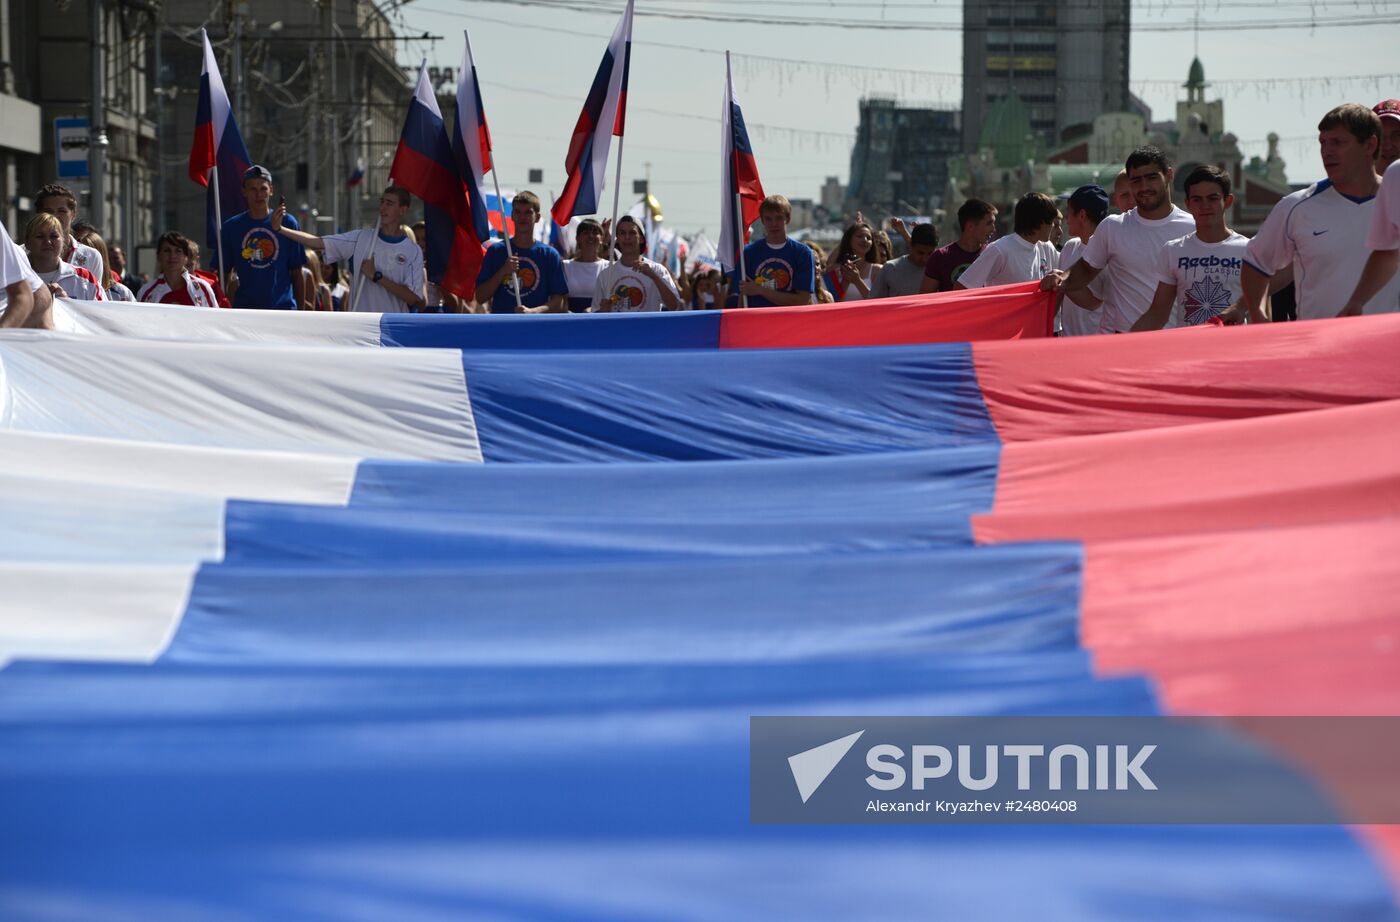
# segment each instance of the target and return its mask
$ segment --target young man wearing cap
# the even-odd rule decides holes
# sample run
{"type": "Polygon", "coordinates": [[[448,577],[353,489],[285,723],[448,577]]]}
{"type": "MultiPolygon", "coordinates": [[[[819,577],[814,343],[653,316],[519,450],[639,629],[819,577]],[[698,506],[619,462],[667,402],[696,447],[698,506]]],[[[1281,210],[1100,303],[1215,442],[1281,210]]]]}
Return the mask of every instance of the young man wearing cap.
{"type": "Polygon", "coordinates": [[[41,188],[34,198],[35,213],[50,214],[59,220],[63,234],[61,259],[72,266],[84,269],[91,273],[95,279],[105,279],[105,269],[101,255],[96,249],[85,245],[74,239],[71,231],[78,213],[76,196],[65,187],[57,184],[50,184],[41,188]]]}
{"type": "MultiPolygon", "coordinates": [[[[1059,254],[1059,269],[1067,272],[1082,257],[1086,243],[1094,235],[1109,211],[1109,196],[1101,186],[1091,184],[1079,187],[1067,198],[1065,223],[1070,236],[1059,254]]],[[[1095,335],[1099,333],[1101,317],[1099,312],[1111,275],[1111,269],[1099,274],[1087,287],[1068,294],[1061,292],[1058,306],[1061,336],[1095,335]]],[[[1052,289],[1059,280],[1052,276],[1042,282],[1042,288],[1052,289]]]]}
{"type": "Polygon", "coordinates": [[[1130,212],[1111,216],[1104,220],[1085,248],[1083,256],[1067,274],[1057,273],[1066,292],[1071,294],[1088,286],[1101,271],[1111,266],[1114,273],[1102,306],[1101,333],[1126,333],[1151,304],[1156,290],[1161,247],[1195,230],[1195,222],[1187,212],[1175,206],[1171,199],[1173,171],[1165,154],[1155,147],[1145,146],[1132,151],[1125,164],[1136,207],[1130,212]]]}
{"type": "Polygon", "coordinates": [[[956,282],[978,257],[983,249],[996,233],[997,208],[981,199],[969,199],[958,209],[957,216],[960,232],[959,238],[933,251],[925,265],[925,277],[921,283],[920,293],[954,290],[956,282]]]}
{"type": "Polygon", "coordinates": [[[1169,324],[1174,327],[1204,324],[1239,305],[1241,263],[1249,240],[1227,227],[1226,217],[1234,202],[1229,175],[1217,167],[1202,165],[1193,170],[1185,179],[1186,204],[1196,223],[1196,232],[1168,243],[1160,253],[1159,282],[1151,307],[1133,324],[1132,331],[1158,330],[1169,324]]]}
{"type": "Polygon", "coordinates": [[[1400,159],[1400,99],[1388,99],[1376,105],[1372,111],[1380,118],[1382,125],[1382,139],[1376,172],[1384,176],[1390,165],[1400,159]]]}
{"type": "MultiPolygon", "coordinates": [[[[1268,318],[1263,309],[1265,291],[1273,275],[1291,266],[1299,321],[1336,317],[1342,297],[1354,290],[1369,256],[1366,242],[1381,182],[1374,169],[1381,138],[1381,120],[1371,109],[1349,102],[1328,112],[1318,125],[1320,152],[1328,178],[1283,198],[1272,210],[1246,248],[1241,280],[1243,302],[1252,322],[1268,318]]],[[[1396,311],[1400,280],[1393,279],[1351,312],[1378,313],[1396,311]]]]}
{"type": "Polygon", "coordinates": [[[285,203],[272,214],[271,227],[280,234],[303,247],[324,252],[327,264],[349,260],[352,280],[349,308],[358,312],[383,313],[418,312],[426,306],[423,254],[416,239],[402,234],[403,222],[410,208],[411,194],[399,186],[389,186],[379,200],[379,226],[324,237],[320,237],[288,227],[285,203]]]}
{"type": "MultiPolygon", "coordinates": [[[[272,176],[266,168],[255,164],[244,173],[242,187],[247,210],[226,220],[221,228],[222,254],[225,266],[215,266],[226,274],[231,270],[237,273],[238,283],[231,300],[235,308],[265,308],[295,310],[304,299],[301,266],[305,264],[304,247],[284,240],[271,223],[272,176]]],[[[287,216],[282,225],[293,230],[300,230],[295,218],[287,216]]],[[[218,260],[217,248],[213,259],[218,260]]]]}
{"type": "Polygon", "coordinates": [[[1043,193],[1032,192],[1025,195],[1015,204],[1013,233],[998,239],[987,245],[976,259],[961,275],[954,284],[958,289],[986,287],[1040,280],[1057,268],[1059,255],[1050,239],[1061,216],[1055,201],[1043,193]]]}

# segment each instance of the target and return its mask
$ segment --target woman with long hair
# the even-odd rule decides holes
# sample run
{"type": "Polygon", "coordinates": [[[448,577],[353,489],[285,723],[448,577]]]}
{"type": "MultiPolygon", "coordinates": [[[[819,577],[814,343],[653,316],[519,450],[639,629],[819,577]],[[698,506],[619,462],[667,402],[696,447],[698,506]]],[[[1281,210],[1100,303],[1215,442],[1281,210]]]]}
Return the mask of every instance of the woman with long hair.
{"type": "Polygon", "coordinates": [[[135,295],[112,270],[112,263],[106,243],[93,227],[85,224],[74,224],[71,234],[78,242],[97,250],[101,257],[104,270],[104,278],[99,279],[107,300],[115,301],[136,302],[135,295]]]}
{"type": "Polygon", "coordinates": [[[161,273],[144,286],[139,294],[139,300],[143,302],[213,308],[218,309],[218,302],[213,287],[190,271],[193,261],[191,242],[178,232],[170,231],[162,235],[157,242],[157,259],[161,273]]]}
{"type": "Polygon", "coordinates": [[[829,261],[825,277],[828,288],[836,300],[842,301],[863,299],[868,297],[881,265],[875,246],[876,237],[874,228],[863,220],[858,220],[846,229],[836,251],[829,261]]]}

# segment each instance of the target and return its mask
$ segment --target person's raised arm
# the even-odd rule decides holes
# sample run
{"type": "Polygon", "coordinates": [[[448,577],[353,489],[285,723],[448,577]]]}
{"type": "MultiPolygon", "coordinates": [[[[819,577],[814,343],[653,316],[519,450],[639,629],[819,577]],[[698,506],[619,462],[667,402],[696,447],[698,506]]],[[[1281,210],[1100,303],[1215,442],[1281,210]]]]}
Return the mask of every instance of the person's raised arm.
{"type": "Polygon", "coordinates": [[[270,220],[272,230],[304,247],[319,252],[324,250],[324,244],[321,237],[285,226],[283,222],[287,212],[286,206],[283,202],[272,214],[270,220]]]}

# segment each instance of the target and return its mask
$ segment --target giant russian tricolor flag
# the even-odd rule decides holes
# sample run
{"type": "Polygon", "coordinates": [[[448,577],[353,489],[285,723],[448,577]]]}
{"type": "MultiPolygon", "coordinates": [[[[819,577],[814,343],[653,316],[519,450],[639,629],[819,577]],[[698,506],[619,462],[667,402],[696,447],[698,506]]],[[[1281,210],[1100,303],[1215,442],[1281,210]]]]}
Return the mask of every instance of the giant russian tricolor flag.
{"type": "Polygon", "coordinates": [[[753,715],[1394,715],[1399,713],[1400,385],[1400,316],[1087,338],[838,348],[609,350],[377,349],[240,338],[218,313],[203,340],[75,332],[1,333],[0,528],[0,787],[8,798],[0,845],[0,915],[7,919],[98,918],[826,918],[941,914],[965,919],[1395,921],[1400,842],[1388,827],[1329,826],[763,826],[749,822],[749,718],[753,715]]]}
{"type": "Polygon", "coordinates": [[[633,14],[633,0],[627,0],[626,7],[604,54],[571,137],[565,163],[566,183],[551,211],[555,223],[567,224],[574,215],[586,215],[598,212],[603,189],[611,136],[623,136],[624,128],[633,14]]]}
{"type": "Polygon", "coordinates": [[[188,168],[190,178],[206,188],[206,239],[216,270],[221,271],[218,221],[232,216],[244,210],[241,188],[243,174],[252,163],[234,116],[207,33],[202,28],[203,61],[193,141],[188,168]],[[216,182],[209,182],[211,169],[216,182]]]}
{"type": "Polygon", "coordinates": [[[719,259],[725,271],[732,272],[739,266],[741,249],[748,243],[750,226],[758,219],[764,194],[755,158],[739,105],[734,97],[728,55],[726,52],[726,77],[724,106],[722,116],[722,152],[721,187],[723,194],[721,216],[721,233],[718,248],[719,259]]]}
{"type": "MultiPolygon", "coordinates": [[[[428,278],[455,294],[467,299],[474,295],[477,274],[483,257],[482,238],[478,237],[468,184],[462,173],[428,74],[426,60],[421,66],[391,170],[393,180],[423,200],[428,239],[426,256],[428,278]]],[[[474,134],[472,143],[480,143],[474,134]]]]}

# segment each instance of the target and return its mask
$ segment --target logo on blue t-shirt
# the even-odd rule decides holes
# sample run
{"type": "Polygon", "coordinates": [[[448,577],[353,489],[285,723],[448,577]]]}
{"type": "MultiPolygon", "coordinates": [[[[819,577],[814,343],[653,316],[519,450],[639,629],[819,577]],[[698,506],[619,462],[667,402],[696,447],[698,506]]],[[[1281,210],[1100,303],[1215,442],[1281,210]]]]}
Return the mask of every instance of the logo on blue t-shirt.
{"type": "Polygon", "coordinates": [[[241,258],[252,268],[265,268],[275,262],[280,250],[280,235],[274,233],[267,227],[253,227],[244,235],[240,249],[241,258]]]}
{"type": "MultiPolygon", "coordinates": [[[[533,293],[540,283],[540,274],[538,266],[532,259],[516,253],[520,260],[520,265],[517,273],[522,297],[533,293]]],[[[509,287],[508,279],[505,287],[509,287]]]]}
{"type": "Polygon", "coordinates": [[[776,291],[790,291],[794,274],[792,265],[784,259],[772,257],[761,262],[754,273],[754,279],[757,284],[764,288],[776,291]]]}

